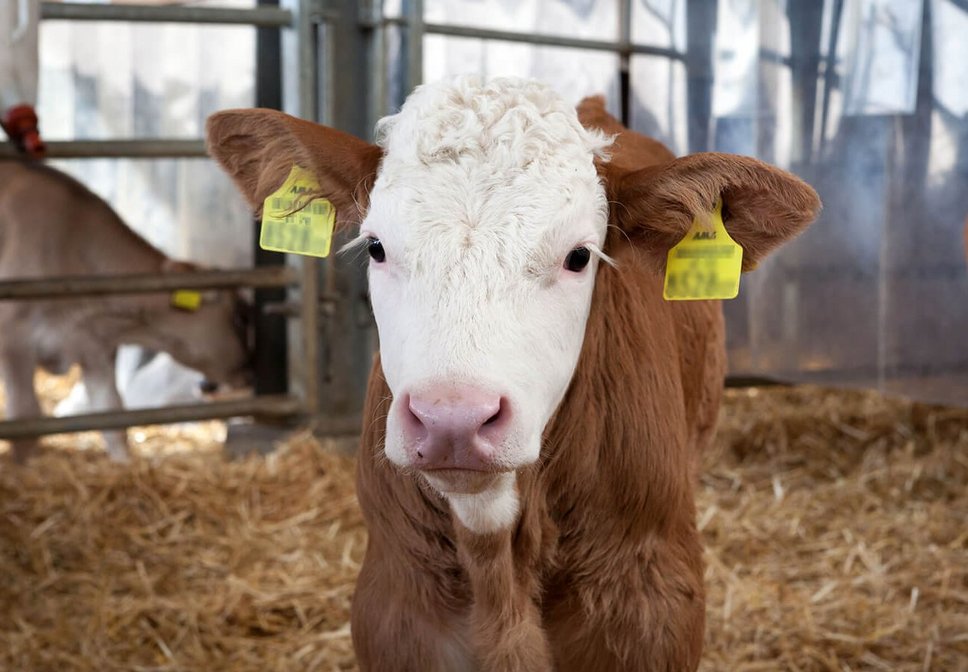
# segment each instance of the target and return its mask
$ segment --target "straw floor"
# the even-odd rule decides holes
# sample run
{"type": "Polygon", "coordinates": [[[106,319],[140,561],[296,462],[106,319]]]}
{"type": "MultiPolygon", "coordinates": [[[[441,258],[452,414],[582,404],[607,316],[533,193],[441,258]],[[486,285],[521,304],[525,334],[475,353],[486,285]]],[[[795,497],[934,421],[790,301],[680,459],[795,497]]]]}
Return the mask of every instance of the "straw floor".
{"type": "MultiPolygon", "coordinates": [[[[268,457],[227,462],[218,452],[218,423],[167,438],[158,430],[146,431],[131,465],[110,464],[97,450],[75,451],[53,446],[24,468],[0,458],[0,670],[245,670],[354,670],[347,618],[356,573],[366,539],[353,493],[353,461],[301,434],[268,457]],[[196,444],[200,450],[170,454],[167,444],[196,444]]],[[[704,671],[837,670],[968,672],[968,411],[919,406],[869,393],[796,388],[728,392],[718,442],[705,458],[699,490],[699,519],[707,549],[708,625],[704,671]]]]}

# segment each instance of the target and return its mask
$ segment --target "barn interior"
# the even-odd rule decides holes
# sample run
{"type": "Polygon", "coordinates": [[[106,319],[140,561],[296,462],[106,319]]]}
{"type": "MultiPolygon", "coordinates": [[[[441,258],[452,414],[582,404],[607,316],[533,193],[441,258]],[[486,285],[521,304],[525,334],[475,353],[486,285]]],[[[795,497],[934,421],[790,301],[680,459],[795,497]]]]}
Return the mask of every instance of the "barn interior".
{"type": "MultiPolygon", "coordinates": [[[[697,489],[697,522],[705,548],[706,632],[701,671],[968,670],[968,191],[968,5],[958,0],[148,0],[42,2],[39,8],[38,116],[49,163],[103,198],[136,233],[168,256],[201,265],[181,278],[66,277],[56,271],[0,278],[0,302],[91,300],[181,290],[238,290],[251,304],[247,335],[251,351],[252,386],[212,394],[199,392],[203,375],[162,354],[124,347],[117,355],[117,381],[126,411],[97,411],[86,402],[77,365],[58,376],[38,367],[33,380],[43,416],[0,420],[0,670],[356,670],[348,614],[367,538],[355,493],[356,458],[367,378],[378,340],[367,296],[365,264],[351,254],[320,258],[262,250],[253,211],[207,154],[203,128],[208,115],[226,108],[269,107],[371,139],[374,125],[420,84],[464,73],[533,77],[547,82],[571,104],[592,93],[605,95],[609,111],[633,129],[659,139],[677,155],[713,150],[758,157],[800,176],[818,190],[825,206],[816,224],[743,278],[738,298],[724,302],[729,368],[715,442],[702,456],[697,489]],[[102,430],[125,428],[131,459],[110,460],[102,430]],[[14,461],[9,441],[40,436],[40,446],[26,463],[14,461]]],[[[0,160],[18,155],[8,142],[0,160]]]]}

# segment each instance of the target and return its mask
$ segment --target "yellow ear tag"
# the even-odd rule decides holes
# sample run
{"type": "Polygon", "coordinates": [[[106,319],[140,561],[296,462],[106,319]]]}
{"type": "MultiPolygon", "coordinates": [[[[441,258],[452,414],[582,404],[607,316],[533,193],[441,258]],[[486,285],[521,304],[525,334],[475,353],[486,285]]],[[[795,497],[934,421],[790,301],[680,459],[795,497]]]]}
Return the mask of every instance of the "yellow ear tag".
{"type": "Polygon", "coordinates": [[[180,309],[193,312],[198,310],[202,302],[202,297],[201,292],[189,290],[176,290],[171,294],[170,301],[170,306],[180,309]]]}
{"type": "Polygon", "coordinates": [[[735,242],[726,231],[722,218],[722,201],[719,199],[705,224],[697,215],[685,237],[670,250],[668,254],[663,294],[665,300],[695,300],[732,299],[738,295],[743,253],[742,247],[735,242]]]}
{"type": "Polygon", "coordinates": [[[327,199],[315,199],[307,204],[301,196],[318,190],[319,186],[313,175],[298,166],[294,165],[282,186],[264,200],[259,245],[265,250],[321,257],[329,256],[335,220],[335,209],[327,199]]]}

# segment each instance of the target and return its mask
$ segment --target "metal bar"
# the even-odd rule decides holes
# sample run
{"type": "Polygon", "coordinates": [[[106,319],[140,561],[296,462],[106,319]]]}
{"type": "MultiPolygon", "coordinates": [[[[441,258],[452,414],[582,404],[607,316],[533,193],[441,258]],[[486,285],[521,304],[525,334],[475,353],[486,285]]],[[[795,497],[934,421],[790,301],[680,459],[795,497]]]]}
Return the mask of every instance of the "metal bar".
{"type": "MultiPolygon", "coordinates": [[[[521,33],[517,32],[474,28],[462,26],[434,23],[423,23],[424,34],[524,43],[536,46],[552,46],[622,53],[627,48],[620,42],[582,39],[562,36],[521,33]]],[[[676,60],[684,60],[686,55],[673,49],[630,43],[627,47],[628,53],[661,56],[676,60]]],[[[388,18],[384,22],[407,25],[406,21],[400,19],[388,18]]]]}
{"type": "Polygon", "coordinates": [[[619,46],[620,108],[621,121],[626,127],[631,127],[630,111],[631,107],[631,66],[632,0],[621,0],[619,12],[619,46]]]}
{"type": "MultiPolygon", "coordinates": [[[[254,341],[252,366],[254,374],[254,394],[280,394],[288,391],[288,367],[281,364],[287,361],[287,318],[285,314],[274,312],[275,308],[283,306],[287,300],[286,288],[260,288],[253,292],[253,333],[254,341]]],[[[282,79],[281,56],[282,32],[271,28],[257,28],[256,33],[256,73],[255,102],[257,108],[282,109],[282,79]]],[[[264,250],[259,244],[260,219],[253,218],[250,242],[256,267],[277,267],[286,265],[286,255],[264,250]]],[[[279,0],[259,0],[260,6],[279,7],[279,0]]]]}
{"type": "Polygon", "coordinates": [[[717,3],[689,3],[687,14],[687,58],[685,62],[687,74],[687,143],[689,152],[707,151],[712,146],[713,123],[712,109],[713,67],[714,55],[712,38],[715,34],[718,16],[717,3]]]}
{"type": "Polygon", "coordinates": [[[55,299],[122,294],[132,294],[171,291],[179,289],[210,289],[240,287],[282,287],[294,284],[299,281],[299,275],[294,269],[287,267],[263,267],[254,269],[186,272],[162,274],[155,273],[106,276],[82,276],[6,281],[0,282],[0,300],[21,299],[55,299]]]}
{"type": "MultiPolygon", "coordinates": [[[[120,140],[88,140],[47,142],[47,157],[53,159],[62,158],[203,158],[207,156],[204,140],[184,139],[122,139],[120,140]]],[[[0,157],[17,157],[21,155],[11,146],[5,143],[0,146],[0,157]]]]}
{"type": "Polygon", "coordinates": [[[61,417],[40,417],[0,421],[0,439],[16,439],[44,435],[96,430],[118,429],[134,426],[175,423],[248,416],[290,417],[304,412],[304,407],[297,398],[286,395],[276,395],[156,408],[101,412],[61,417]]]}
{"type": "Polygon", "coordinates": [[[291,26],[293,21],[292,13],[284,9],[269,7],[259,7],[251,9],[173,6],[160,6],[125,4],[90,4],[51,2],[41,2],[41,18],[47,20],[92,21],[153,22],[207,24],[229,24],[279,28],[291,26]]]}
{"type": "Polygon", "coordinates": [[[792,383],[780,379],[767,376],[749,375],[726,375],[724,382],[724,387],[728,389],[735,388],[762,387],[792,387],[792,383]]]}
{"type": "Polygon", "coordinates": [[[370,73],[368,90],[366,94],[366,106],[367,112],[366,125],[368,129],[372,129],[380,118],[390,111],[387,104],[389,85],[387,49],[387,34],[390,29],[377,19],[382,16],[383,4],[382,0],[369,0],[360,3],[360,26],[373,26],[359,29],[367,35],[364,48],[367,67],[370,73]]]}
{"type": "MultiPolygon", "coordinates": [[[[319,409],[319,382],[320,374],[319,351],[319,261],[312,257],[287,254],[287,266],[300,278],[298,290],[290,290],[290,300],[298,301],[300,309],[298,322],[289,322],[287,345],[290,391],[300,398],[311,417],[315,417],[319,409]]],[[[319,23],[331,20],[320,0],[281,0],[282,6],[289,8],[294,17],[294,30],[284,32],[282,38],[283,106],[286,112],[315,122],[319,117],[319,93],[317,29],[319,23]]]]}
{"type": "Polygon", "coordinates": [[[404,97],[413,91],[415,87],[421,84],[423,79],[423,41],[426,25],[424,21],[424,9],[422,0],[408,0],[405,6],[405,12],[407,24],[406,38],[407,42],[407,87],[404,92],[404,97]]]}

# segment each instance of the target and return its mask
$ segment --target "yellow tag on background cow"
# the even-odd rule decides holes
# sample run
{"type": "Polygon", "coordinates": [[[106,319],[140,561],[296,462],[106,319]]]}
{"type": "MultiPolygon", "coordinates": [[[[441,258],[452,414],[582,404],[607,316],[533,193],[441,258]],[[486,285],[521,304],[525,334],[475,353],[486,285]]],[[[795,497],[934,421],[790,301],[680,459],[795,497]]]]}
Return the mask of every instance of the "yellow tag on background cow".
{"type": "Polygon", "coordinates": [[[176,290],[171,294],[170,305],[173,307],[193,312],[198,310],[202,302],[202,296],[200,292],[191,290],[176,290]]]}
{"type": "Polygon", "coordinates": [[[693,223],[686,236],[669,251],[668,255],[663,295],[666,300],[693,300],[732,299],[738,295],[742,262],[743,250],[727,233],[722,218],[722,200],[716,204],[708,219],[712,226],[702,223],[700,217],[694,218],[693,223]]]}
{"type": "Polygon", "coordinates": [[[319,186],[313,175],[295,164],[281,187],[264,200],[259,246],[266,250],[320,257],[327,257],[330,251],[335,220],[335,209],[327,199],[316,199],[304,204],[303,195],[318,190],[319,186]]]}

